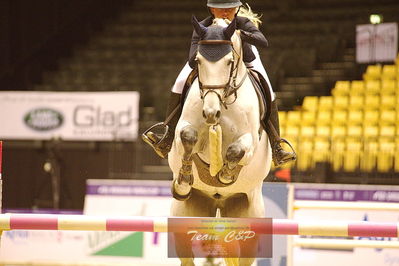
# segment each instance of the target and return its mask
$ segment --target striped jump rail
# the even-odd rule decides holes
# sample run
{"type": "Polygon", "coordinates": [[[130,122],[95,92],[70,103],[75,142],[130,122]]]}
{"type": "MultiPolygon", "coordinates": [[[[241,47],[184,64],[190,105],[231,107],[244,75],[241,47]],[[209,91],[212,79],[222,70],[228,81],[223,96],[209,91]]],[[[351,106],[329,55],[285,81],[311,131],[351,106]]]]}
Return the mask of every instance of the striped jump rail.
{"type": "MultiPolygon", "coordinates": [[[[110,217],[79,215],[30,214],[0,214],[0,230],[66,230],[89,231],[126,231],[149,232],[168,232],[168,217],[152,217],[134,216],[110,217]]],[[[279,235],[297,235],[318,236],[367,237],[399,237],[399,223],[361,222],[329,221],[300,221],[284,219],[273,219],[271,225],[272,234],[279,235]]],[[[262,228],[257,224],[256,228],[261,232],[262,228]]]]}

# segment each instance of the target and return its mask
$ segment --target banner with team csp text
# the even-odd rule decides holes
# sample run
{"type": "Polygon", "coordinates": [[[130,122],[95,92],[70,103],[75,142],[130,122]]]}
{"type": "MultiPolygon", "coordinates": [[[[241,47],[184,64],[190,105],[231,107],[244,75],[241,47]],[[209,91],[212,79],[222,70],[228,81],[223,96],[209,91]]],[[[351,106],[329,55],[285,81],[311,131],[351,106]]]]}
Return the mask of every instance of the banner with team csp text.
{"type": "Polygon", "coordinates": [[[89,141],[136,140],[138,133],[139,105],[139,92],[60,92],[24,91],[5,91],[0,93],[0,139],[7,140],[42,140],[59,139],[69,141],[89,141]]]}

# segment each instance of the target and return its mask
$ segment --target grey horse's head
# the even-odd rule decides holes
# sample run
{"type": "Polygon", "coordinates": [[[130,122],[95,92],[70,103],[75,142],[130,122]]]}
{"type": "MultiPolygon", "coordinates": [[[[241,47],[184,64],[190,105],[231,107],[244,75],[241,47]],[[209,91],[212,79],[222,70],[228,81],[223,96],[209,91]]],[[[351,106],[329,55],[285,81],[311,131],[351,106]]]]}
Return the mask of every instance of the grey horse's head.
{"type": "MultiPolygon", "coordinates": [[[[222,27],[218,25],[213,25],[206,27],[199,23],[194,15],[192,18],[192,23],[195,31],[199,36],[201,41],[223,40],[230,41],[230,40],[236,29],[236,18],[226,27],[222,27]]],[[[226,43],[210,44],[203,44],[199,43],[198,48],[198,52],[208,60],[214,62],[219,60],[227,54],[232,51],[232,46],[226,43]]]]}

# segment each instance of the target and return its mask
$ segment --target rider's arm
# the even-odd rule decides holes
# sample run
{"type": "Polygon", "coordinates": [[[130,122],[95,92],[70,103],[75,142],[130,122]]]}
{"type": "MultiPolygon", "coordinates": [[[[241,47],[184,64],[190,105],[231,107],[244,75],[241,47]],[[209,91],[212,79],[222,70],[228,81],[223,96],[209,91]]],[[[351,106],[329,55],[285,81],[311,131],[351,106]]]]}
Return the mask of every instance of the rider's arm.
{"type": "Polygon", "coordinates": [[[193,69],[194,69],[196,64],[195,59],[197,53],[199,37],[197,33],[194,31],[192,35],[190,51],[189,52],[189,66],[193,69]]]}
{"type": "Polygon", "coordinates": [[[243,41],[255,46],[260,47],[266,47],[268,44],[267,40],[263,34],[249,19],[245,17],[237,16],[237,29],[239,29],[241,33],[241,38],[243,41]]]}

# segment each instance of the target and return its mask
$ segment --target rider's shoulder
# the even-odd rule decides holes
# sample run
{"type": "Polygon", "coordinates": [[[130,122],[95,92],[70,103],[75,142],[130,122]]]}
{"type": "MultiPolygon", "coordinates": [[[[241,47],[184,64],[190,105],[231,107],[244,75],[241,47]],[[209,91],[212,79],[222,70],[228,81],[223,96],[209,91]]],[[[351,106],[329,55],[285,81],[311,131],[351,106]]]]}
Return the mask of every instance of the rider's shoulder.
{"type": "Polygon", "coordinates": [[[250,19],[246,18],[248,17],[240,16],[236,16],[236,18],[238,26],[242,25],[243,26],[249,24],[247,23],[253,24],[250,19]]]}

